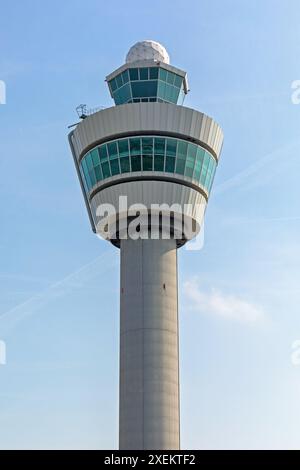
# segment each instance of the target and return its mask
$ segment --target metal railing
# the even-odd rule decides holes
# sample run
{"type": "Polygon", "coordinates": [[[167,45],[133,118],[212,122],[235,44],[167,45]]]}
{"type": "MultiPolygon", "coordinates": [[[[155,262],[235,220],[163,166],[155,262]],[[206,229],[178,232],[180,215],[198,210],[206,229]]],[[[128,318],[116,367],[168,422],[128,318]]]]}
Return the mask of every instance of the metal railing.
{"type": "Polygon", "coordinates": [[[76,111],[80,119],[84,119],[89,116],[97,112],[106,108],[105,106],[100,106],[93,108],[88,108],[86,104],[80,104],[80,105],[76,107],[76,111]]]}

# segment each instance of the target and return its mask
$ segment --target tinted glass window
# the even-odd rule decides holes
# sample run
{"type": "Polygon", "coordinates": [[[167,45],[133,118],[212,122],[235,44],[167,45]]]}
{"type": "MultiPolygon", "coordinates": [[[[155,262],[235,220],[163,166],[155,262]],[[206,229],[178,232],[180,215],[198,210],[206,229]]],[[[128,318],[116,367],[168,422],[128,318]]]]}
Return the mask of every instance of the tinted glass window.
{"type": "Polygon", "coordinates": [[[150,97],[156,96],[157,92],[157,81],[152,81],[148,80],[150,81],[132,83],[132,94],[134,98],[143,97],[150,97]]]}
{"type": "Polygon", "coordinates": [[[103,161],[107,159],[108,158],[107,149],[106,145],[102,145],[104,146],[99,147],[99,152],[100,160],[103,161]]]}
{"type": "Polygon", "coordinates": [[[140,76],[140,80],[148,80],[148,68],[140,68],[139,71],[140,76]]]}
{"type": "Polygon", "coordinates": [[[179,174],[192,179],[204,187],[208,193],[211,188],[216,168],[216,161],[210,153],[197,145],[180,139],[161,137],[163,136],[143,136],[124,139],[115,140],[99,146],[93,149],[84,156],[80,163],[80,174],[86,191],[90,191],[93,186],[104,179],[123,173],[146,171],[153,171],[179,174]]]}
{"type": "Polygon", "coordinates": [[[141,151],[141,143],[139,138],[133,138],[135,139],[130,139],[130,152],[131,156],[136,155],[140,155],[141,151]]]}
{"type": "Polygon", "coordinates": [[[149,70],[149,78],[152,79],[157,79],[158,77],[158,68],[156,67],[150,67],[149,70]]]}
{"type": "Polygon", "coordinates": [[[139,79],[138,72],[138,68],[131,68],[133,69],[129,69],[129,72],[130,80],[137,80],[139,79]]]}

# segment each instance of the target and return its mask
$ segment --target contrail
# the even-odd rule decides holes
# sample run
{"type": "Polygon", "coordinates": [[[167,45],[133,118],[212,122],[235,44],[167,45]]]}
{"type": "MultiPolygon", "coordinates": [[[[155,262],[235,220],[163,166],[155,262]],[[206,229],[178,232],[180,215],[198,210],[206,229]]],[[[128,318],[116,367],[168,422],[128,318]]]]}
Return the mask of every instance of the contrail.
{"type": "MultiPolygon", "coordinates": [[[[106,258],[109,253],[111,255],[108,250],[95,259],[84,265],[75,271],[69,274],[61,280],[55,282],[48,287],[40,293],[34,295],[25,301],[8,310],[0,315],[0,325],[6,318],[12,319],[14,324],[22,319],[26,316],[34,313],[37,308],[41,307],[41,305],[49,300],[49,296],[54,297],[62,294],[55,291],[59,288],[66,285],[69,281],[74,280],[77,276],[90,269],[94,265],[100,261],[106,258]],[[30,310],[27,309],[30,307],[30,310]],[[17,316],[13,315],[17,314],[17,316]]],[[[111,256],[106,261],[110,261],[110,267],[114,265],[111,263],[111,256]]],[[[101,263],[101,267],[107,266],[107,262],[105,264],[101,263]]],[[[73,289],[76,285],[76,282],[73,286],[73,289]]],[[[67,292],[65,289],[63,293],[67,292]]]]}
{"type": "Polygon", "coordinates": [[[216,186],[213,190],[213,195],[216,196],[223,193],[230,188],[235,187],[242,183],[246,178],[254,174],[262,167],[279,157],[282,153],[292,149],[298,145],[299,147],[300,140],[298,139],[293,142],[283,146],[265,155],[243,170],[235,175],[226,180],[222,183],[216,186]]]}

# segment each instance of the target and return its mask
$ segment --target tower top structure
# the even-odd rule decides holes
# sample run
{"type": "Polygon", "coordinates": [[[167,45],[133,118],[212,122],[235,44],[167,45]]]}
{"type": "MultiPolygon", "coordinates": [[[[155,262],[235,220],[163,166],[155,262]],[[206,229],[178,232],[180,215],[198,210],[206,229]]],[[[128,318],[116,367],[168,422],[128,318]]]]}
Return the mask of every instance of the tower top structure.
{"type": "Polygon", "coordinates": [[[150,102],[162,102],[183,105],[184,100],[189,90],[186,72],[170,64],[170,58],[168,53],[164,46],[157,42],[152,40],[145,40],[136,43],[130,48],[126,56],[125,63],[109,74],[106,78],[109,88],[110,93],[116,105],[129,103],[150,102]]]}

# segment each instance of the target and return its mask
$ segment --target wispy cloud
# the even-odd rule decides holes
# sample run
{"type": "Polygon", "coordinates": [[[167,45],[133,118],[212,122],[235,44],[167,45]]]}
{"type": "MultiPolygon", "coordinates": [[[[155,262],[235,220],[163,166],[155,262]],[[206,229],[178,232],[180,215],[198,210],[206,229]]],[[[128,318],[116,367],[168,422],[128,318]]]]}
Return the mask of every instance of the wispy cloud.
{"type": "Polygon", "coordinates": [[[262,307],[241,298],[232,294],[225,294],[213,288],[209,293],[201,290],[198,279],[195,278],[184,283],[184,294],[188,302],[188,306],[191,310],[221,317],[225,319],[246,323],[254,323],[261,322],[265,317],[265,313],[262,307]]]}

